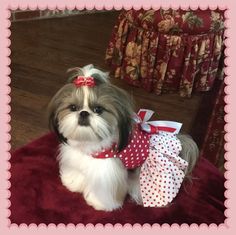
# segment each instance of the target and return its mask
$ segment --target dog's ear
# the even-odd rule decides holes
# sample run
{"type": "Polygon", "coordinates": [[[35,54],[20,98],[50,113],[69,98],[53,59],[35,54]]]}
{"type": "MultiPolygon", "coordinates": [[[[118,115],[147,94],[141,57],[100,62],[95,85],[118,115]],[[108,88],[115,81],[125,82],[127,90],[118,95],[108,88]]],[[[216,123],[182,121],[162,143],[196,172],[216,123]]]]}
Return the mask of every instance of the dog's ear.
{"type": "Polygon", "coordinates": [[[56,135],[58,139],[61,143],[67,143],[67,139],[59,132],[58,121],[57,116],[56,118],[55,112],[51,112],[49,116],[49,127],[56,135]]]}
{"type": "Polygon", "coordinates": [[[69,93],[71,93],[72,88],[73,90],[73,85],[71,84],[67,84],[58,91],[53,97],[49,103],[47,109],[47,116],[49,127],[57,136],[59,141],[62,142],[66,143],[67,141],[67,139],[59,132],[59,128],[57,115],[58,113],[58,109],[60,106],[63,98],[69,93]]]}
{"type": "Polygon", "coordinates": [[[132,133],[132,122],[130,118],[131,117],[125,116],[121,116],[121,120],[120,118],[118,122],[119,138],[118,140],[117,151],[119,152],[123,150],[128,144],[132,133]]]}
{"type": "Polygon", "coordinates": [[[112,96],[116,96],[115,101],[116,99],[116,108],[118,124],[118,131],[119,135],[118,139],[117,150],[119,152],[123,150],[128,144],[130,140],[131,134],[132,136],[133,124],[134,124],[133,119],[133,103],[130,96],[123,90],[115,86],[111,85],[113,88],[113,92],[112,96]]]}

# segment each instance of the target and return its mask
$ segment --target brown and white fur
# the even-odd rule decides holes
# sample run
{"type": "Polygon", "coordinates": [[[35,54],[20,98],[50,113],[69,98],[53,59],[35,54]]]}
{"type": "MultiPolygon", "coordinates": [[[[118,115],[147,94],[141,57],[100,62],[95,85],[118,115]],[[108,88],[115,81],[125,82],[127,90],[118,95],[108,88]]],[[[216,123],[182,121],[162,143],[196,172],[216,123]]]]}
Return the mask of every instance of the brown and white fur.
{"type": "MultiPolygon", "coordinates": [[[[111,211],[121,207],[127,194],[135,201],[139,204],[142,204],[139,182],[139,169],[132,171],[127,170],[123,165],[119,158],[99,159],[90,156],[94,152],[98,152],[103,148],[110,148],[115,141],[117,144],[117,151],[121,151],[128,143],[130,133],[132,133],[133,121],[133,106],[130,97],[121,89],[111,84],[108,78],[108,74],[101,71],[93,67],[93,65],[88,65],[82,68],[77,68],[73,70],[72,78],[79,75],[95,77],[96,87],[92,87],[83,86],[78,88],[72,83],[67,84],[58,91],[52,99],[49,105],[49,119],[51,128],[54,130],[61,142],[60,147],[60,152],[58,157],[60,170],[60,175],[63,185],[73,192],[77,192],[82,193],[87,203],[97,210],[111,211]]],[[[178,135],[182,145],[181,157],[187,161],[189,165],[186,174],[191,173],[198,156],[198,149],[195,143],[190,137],[183,135],[178,135]]]]}

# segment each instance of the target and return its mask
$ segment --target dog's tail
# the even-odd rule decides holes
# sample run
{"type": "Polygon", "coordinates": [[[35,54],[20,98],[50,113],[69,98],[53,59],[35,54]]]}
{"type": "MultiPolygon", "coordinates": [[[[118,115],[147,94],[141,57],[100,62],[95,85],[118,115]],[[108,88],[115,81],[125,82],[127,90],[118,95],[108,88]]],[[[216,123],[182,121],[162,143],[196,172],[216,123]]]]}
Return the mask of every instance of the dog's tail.
{"type": "Polygon", "coordinates": [[[188,166],[185,172],[186,176],[189,176],[191,173],[198,159],[199,155],[199,151],[197,145],[193,139],[190,136],[182,134],[177,135],[177,137],[180,141],[182,146],[182,149],[180,153],[180,157],[187,161],[188,162],[188,166]]]}

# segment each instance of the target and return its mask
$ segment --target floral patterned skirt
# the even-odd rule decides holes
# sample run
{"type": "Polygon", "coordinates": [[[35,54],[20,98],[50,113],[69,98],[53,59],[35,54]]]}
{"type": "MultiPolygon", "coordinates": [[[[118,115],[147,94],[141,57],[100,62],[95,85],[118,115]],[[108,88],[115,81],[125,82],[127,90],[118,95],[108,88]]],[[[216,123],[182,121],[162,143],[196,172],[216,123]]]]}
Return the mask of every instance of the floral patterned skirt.
{"type": "Polygon", "coordinates": [[[152,10],[144,11],[146,10],[131,10],[121,12],[112,34],[106,53],[106,61],[116,78],[123,79],[131,85],[142,87],[149,91],[158,94],[165,92],[174,92],[179,91],[181,96],[186,97],[190,97],[193,90],[202,91],[207,91],[211,89],[215,80],[219,65],[219,61],[222,54],[224,26],[224,11],[218,10],[198,10],[194,11],[172,10],[163,10],[161,9],[156,11],[152,10]]]}

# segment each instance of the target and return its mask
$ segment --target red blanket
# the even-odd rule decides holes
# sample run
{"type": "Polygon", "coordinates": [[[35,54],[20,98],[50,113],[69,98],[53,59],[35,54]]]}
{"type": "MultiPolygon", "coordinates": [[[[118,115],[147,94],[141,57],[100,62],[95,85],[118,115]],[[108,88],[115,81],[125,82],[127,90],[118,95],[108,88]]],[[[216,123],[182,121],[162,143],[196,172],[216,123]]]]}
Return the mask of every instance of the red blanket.
{"type": "Polygon", "coordinates": [[[71,223],[77,224],[81,223],[85,224],[90,223],[100,223],[104,224],[109,223],[114,224],[119,223],[123,224],[128,223],[132,224],[137,223],[143,224],[164,223],[179,223],[197,224],[204,223],[208,224],[213,223],[219,224],[223,223],[225,218],[224,213],[224,179],[216,167],[203,158],[200,159],[193,173],[193,178],[192,182],[186,180],[182,186],[178,195],[174,200],[172,204],[165,208],[144,208],[135,204],[128,197],[122,209],[112,212],[106,212],[96,211],[91,207],[87,205],[82,196],[78,193],[73,193],[69,191],[61,184],[58,172],[58,166],[56,158],[58,143],[55,136],[50,133],[12,153],[11,164],[11,179],[10,198],[11,204],[10,209],[11,213],[10,218],[11,222],[18,224],[24,223],[28,224],[33,223],[37,224],[42,223],[48,224],[53,223],[57,224],[62,223],[66,224],[71,223]]]}

